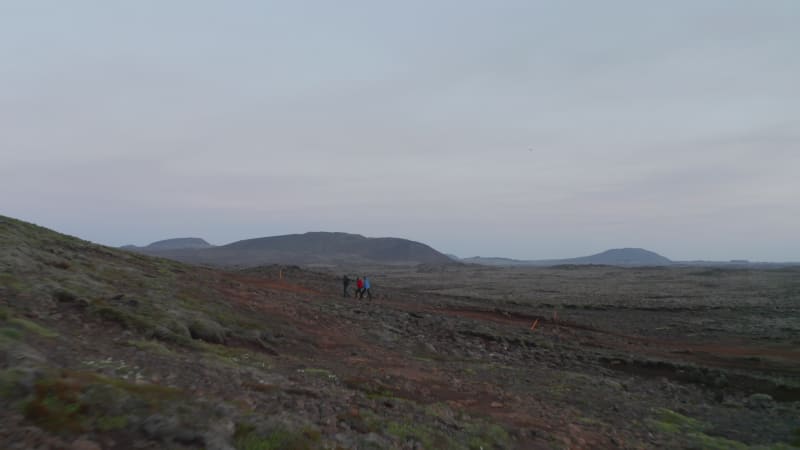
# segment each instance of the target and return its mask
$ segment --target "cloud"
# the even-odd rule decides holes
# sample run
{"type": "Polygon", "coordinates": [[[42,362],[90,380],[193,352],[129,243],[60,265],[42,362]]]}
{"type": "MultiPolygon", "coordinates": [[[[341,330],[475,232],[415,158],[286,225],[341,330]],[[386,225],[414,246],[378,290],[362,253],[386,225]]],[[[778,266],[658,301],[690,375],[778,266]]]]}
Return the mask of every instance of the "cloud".
{"type": "Polygon", "coordinates": [[[325,229],[413,237],[454,253],[535,257],[577,256],[608,246],[652,246],[673,258],[744,257],[755,259],[800,259],[789,230],[798,226],[798,136],[800,60],[796,59],[800,9],[794,1],[759,3],[741,1],[677,2],[659,5],[630,1],[576,4],[512,1],[492,6],[484,2],[406,2],[390,5],[356,1],[297,5],[245,2],[234,6],[205,2],[107,4],[100,2],[0,5],[0,57],[6,64],[0,76],[0,183],[6,211],[93,239],[118,244],[183,234],[184,227],[217,243],[272,233],[325,229]]]}

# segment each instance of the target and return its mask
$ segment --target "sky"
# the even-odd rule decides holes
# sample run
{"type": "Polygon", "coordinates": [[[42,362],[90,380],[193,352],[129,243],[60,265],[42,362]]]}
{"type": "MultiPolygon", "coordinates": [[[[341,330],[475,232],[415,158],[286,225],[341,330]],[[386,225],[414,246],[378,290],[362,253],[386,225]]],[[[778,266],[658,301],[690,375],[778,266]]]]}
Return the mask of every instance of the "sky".
{"type": "Polygon", "coordinates": [[[267,1],[139,0],[130,2],[4,0],[0,2],[0,213],[114,247],[192,235],[220,245],[242,239],[310,231],[338,231],[415,239],[446,253],[536,259],[582,256],[617,247],[643,247],[673,259],[800,261],[800,4],[797,0],[549,1],[408,0],[404,1],[267,1]]]}

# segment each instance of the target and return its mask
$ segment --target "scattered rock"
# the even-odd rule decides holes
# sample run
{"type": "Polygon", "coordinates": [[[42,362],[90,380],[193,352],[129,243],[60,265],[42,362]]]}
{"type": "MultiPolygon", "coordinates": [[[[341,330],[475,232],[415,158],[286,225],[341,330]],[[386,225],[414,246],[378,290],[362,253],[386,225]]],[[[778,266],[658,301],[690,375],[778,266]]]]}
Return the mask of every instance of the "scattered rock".
{"type": "Polygon", "coordinates": [[[235,447],[231,446],[227,440],[215,435],[205,438],[205,446],[206,450],[235,450],[235,447]]]}
{"type": "Polygon", "coordinates": [[[774,406],[774,400],[770,395],[762,393],[756,393],[749,396],[745,401],[745,405],[750,408],[765,409],[770,408],[774,406]]]}
{"type": "Polygon", "coordinates": [[[70,445],[70,450],[102,450],[100,445],[92,441],[85,439],[77,439],[70,445]]]}
{"type": "Polygon", "coordinates": [[[53,293],[53,297],[56,301],[67,303],[71,302],[75,302],[78,298],[75,294],[69,291],[63,289],[59,289],[53,293]]]}
{"type": "Polygon", "coordinates": [[[0,385],[4,391],[4,396],[10,399],[22,398],[33,392],[36,382],[43,376],[43,372],[39,368],[23,367],[17,367],[0,373],[0,385]]]}
{"type": "Polygon", "coordinates": [[[197,446],[202,446],[206,441],[206,436],[202,433],[196,430],[192,429],[183,428],[179,428],[172,438],[173,441],[186,445],[197,446]]]}
{"type": "Polygon", "coordinates": [[[143,422],[141,427],[143,432],[150,438],[165,441],[171,441],[173,437],[177,434],[179,428],[179,424],[177,419],[173,417],[169,417],[159,414],[155,414],[146,418],[143,422]]]}
{"type": "Polygon", "coordinates": [[[0,346],[0,367],[41,367],[46,362],[46,358],[39,351],[28,345],[20,343],[10,346],[0,346]]]}

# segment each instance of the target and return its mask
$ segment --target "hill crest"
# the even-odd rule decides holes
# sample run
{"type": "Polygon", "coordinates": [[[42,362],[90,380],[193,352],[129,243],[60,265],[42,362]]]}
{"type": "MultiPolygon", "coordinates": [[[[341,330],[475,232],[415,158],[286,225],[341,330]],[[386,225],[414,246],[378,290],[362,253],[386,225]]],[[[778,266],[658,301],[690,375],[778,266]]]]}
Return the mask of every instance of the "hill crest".
{"type": "Polygon", "coordinates": [[[368,264],[372,263],[409,265],[418,264],[444,264],[452,261],[449,257],[422,243],[401,238],[387,237],[368,237],[358,234],[335,232],[314,231],[300,234],[291,234],[247,239],[220,246],[212,246],[204,248],[154,248],[150,246],[131,250],[186,262],[222,266],[234,266],[249,267],[274,263],[308,265],[368,264]]]}

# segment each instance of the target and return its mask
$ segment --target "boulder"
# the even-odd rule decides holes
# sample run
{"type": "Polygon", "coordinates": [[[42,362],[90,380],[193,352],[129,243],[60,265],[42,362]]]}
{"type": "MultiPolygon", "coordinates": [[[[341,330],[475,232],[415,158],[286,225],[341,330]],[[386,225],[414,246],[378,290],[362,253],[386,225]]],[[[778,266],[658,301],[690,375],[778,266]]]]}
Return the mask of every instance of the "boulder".
{"type": "Polygon", "coordinates": [[[216,344],[224,344],[226,341],[226,330],[218,323],[208,319],[196,319],[188,325],[188,329],[192,338],[197,339],[216,344]]]}
{"type": "Polygon", "coordinates": [[[746,406],[752,409],[765,409],[770,408],[774,406],[774,400],[770,395],[762,393],[756,393],[749,396],[745,401],[746,406]]]}

